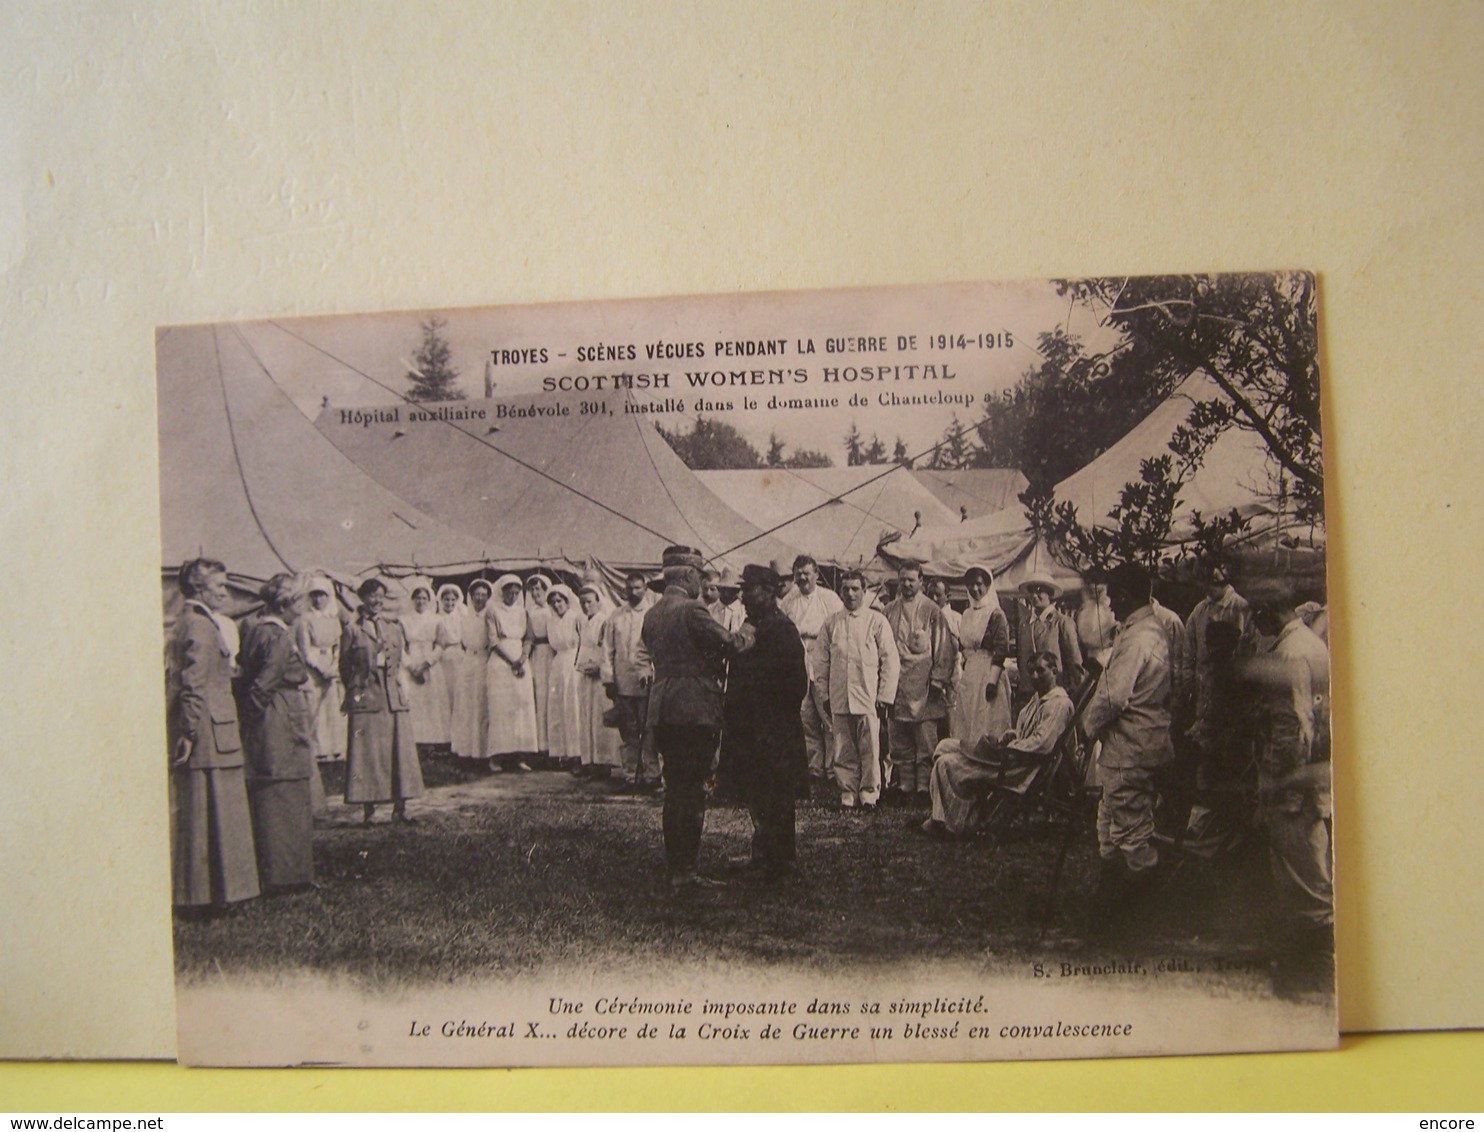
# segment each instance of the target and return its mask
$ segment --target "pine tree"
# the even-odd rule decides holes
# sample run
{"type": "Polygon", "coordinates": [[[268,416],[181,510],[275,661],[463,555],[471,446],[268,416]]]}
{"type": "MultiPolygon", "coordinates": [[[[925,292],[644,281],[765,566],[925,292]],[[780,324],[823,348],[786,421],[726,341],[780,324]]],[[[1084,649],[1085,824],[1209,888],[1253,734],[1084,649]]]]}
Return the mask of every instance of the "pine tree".
{"type": "Polygon", "coordinates": [[[854,418],[852,419],[849,431],[844,439],[847,458],[847,466],[856,466],[862,464],[863,439],[854,418]]]}
{"type": "Polygon", "coordinates": [[[784,459],[783,455],[784,444],[775,431],[770,434],[765,462],[768,467],[778,467],[783,465],[784,459]]]}
{"type": "Polygon", "coordinates": [[[438,402],[464,399],[465,395],[457,385],[459,374],[451,365],[452,349],[442,333],[447,321],[435,316],[421,322],[421,343],[406,374],[411,386],[408,395],[409,400],[420,402],[438,402]]]}

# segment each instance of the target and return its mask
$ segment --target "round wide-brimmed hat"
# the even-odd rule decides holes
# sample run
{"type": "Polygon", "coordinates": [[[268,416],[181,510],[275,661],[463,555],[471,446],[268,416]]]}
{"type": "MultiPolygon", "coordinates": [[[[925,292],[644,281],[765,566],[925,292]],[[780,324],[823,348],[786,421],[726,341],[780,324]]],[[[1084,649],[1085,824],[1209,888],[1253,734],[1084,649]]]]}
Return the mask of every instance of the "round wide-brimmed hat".
{"type": "Polygon", "coordinates": [[[1044,588],[1049,590],[1053,599],[1061,593],[1061,587],[1054,581],[1049,576],[1045,571],[1037,571],[1021,582],[1019,587],[1020,592],[1029,595],[1037,588],[1044,588]]]}

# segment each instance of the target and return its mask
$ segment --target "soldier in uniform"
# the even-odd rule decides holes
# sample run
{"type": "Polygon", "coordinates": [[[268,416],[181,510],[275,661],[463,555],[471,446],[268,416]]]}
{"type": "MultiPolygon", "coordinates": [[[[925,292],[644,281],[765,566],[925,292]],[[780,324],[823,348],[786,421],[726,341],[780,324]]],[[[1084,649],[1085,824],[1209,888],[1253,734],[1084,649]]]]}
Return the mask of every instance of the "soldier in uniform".
{"type": "Polygon", "coordinates": [[[662,818],[666,863],[673,888],[715,885],[695,871],[704,824],[705,787],[719,742],[722,723],[724,663],[749,645],[754,632],[747,626],[734,635],[717,622],[699,600],[704,559],[693,547],[667,547],[662,558],[665,589],[661,600],[645,614],[641,635],[645,653],[652,659],[654,676],[649,690],[648,719],[660,757],[665,789],[662,818]]]}
{"type": "Polygon", "coordinates": [[[1254,621],[1268,648],[1244,666],[1261,691],[1261,721],[1258,740],[1260,816],[1267,833],[1282,934],[1281,948],[1274,974],[1278,990],[1333,987],[1333,902],[1330,829],[1331,805],[1328,646],[1301,620],[1292,594],[1280,585],[1254,603],[1254,621]]]}
{"type": "Polygon", "coordinates": [[[1087,738],[1102,740],[1096,775],[1102,791],[1097,818],[1099,850],[1103,868],[1093,909],[1094,929],[1104,931],[1125,920],[1135,901],[1148,893],[1160,858],[1154,839],[1155,771],[1173,759],[1170,725],[1171,659],[1168,638],[1152,610],[1152,580],[1148,571],[1136,563],[1122,563],[1107,575],[1108,596],[1121,628],[1080,722],[1087,738]]]}

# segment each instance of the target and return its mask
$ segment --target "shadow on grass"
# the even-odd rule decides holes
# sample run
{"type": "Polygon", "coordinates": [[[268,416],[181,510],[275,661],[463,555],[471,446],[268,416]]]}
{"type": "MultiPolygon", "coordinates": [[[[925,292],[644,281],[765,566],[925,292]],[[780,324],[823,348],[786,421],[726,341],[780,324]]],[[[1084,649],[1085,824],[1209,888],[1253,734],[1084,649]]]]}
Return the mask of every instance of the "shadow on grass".
{"type": "MultiPolygon", "coordinates": [[[[819,971],[928,959],[998,965],[1017,961],[1049,946],[1041,914],[1061,833],[1033,824],[1003,842],[933,843],[911,833],[900,810],[872,814],[805,805],[797,816],[803,878],[768,889],[741,885],[672,895],[664,879],[658,800],[617,797],[612,786],[537,773],[488,785],[484,794],[445,792],[458,803],[423,809],[416,827],[323,825],[314,834],[318,890],[251,902],[226,920],[175,923],[177,973],[188,980],[217,972],[271,974],[306,970],[384,985],[437,982],[529,973],[550,966],[653,971],[658,964],[716,960],[786,964],[819,971]]],[[[1203,864],[1176,878],[1142,917],[1137,946],[1147,952],[1168,942],[1230,956],[1252,953],[1260,944],[1261,863],[1244,858],[1215,870],[1203,864]]],[[[1079,925],[1094,883],[1097,856],[1089,830],[1071,848],[1051,927],[1053,940],[1079,925]]],[[[751,829],[745,809],[722,807],[708,811],[702,870],[746,852],[751,829]]],[[[461,772],[452,781],[480,786],[461,772]]]]}

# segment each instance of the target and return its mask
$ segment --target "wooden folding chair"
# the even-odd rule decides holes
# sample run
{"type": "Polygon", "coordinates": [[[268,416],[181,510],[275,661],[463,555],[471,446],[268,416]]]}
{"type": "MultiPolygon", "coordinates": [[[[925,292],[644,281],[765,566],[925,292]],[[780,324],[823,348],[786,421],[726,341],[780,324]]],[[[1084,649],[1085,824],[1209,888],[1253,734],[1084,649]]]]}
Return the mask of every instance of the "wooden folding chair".
{"type": "Polygon", "coordinates": [[[1046,894],[1042,915],[1042,927],[1050,922],[1054,912],[1056,897],[1072,842],[1089,812],[1096,790],[1087,785],[1088,771],[1093,745],[1080,734],[1079,720],[1097,682],[1089,679],[1077,690],[1072,718],[1062,735],[1023,789],[1010,789],[989,781],[980,788],[981,815],[978,830],[981,835],[997,843],[1020,820],[1041,813],[1062,827],[1062,835],[1046,894]]]}

